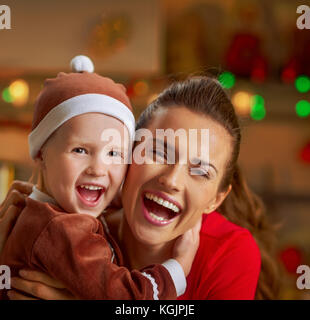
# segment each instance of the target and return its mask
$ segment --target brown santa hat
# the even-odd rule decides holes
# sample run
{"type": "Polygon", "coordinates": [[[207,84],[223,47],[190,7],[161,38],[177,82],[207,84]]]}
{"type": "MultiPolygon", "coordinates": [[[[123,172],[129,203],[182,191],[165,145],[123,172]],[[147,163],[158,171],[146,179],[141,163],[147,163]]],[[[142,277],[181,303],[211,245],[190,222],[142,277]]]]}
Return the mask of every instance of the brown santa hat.
{"type": "Polygon", "coordinates": [[[93,73],[94,69],[92,61],[87,56],[77,56],[71,60],[71,67],[74,73],[59,73],[56,78],[45,80],[43,89],[36,100],[32,125],[32,130],[28,138],[31,156],[34,160],[42,146],[55,130],[68,120],[76,116],[87,113],[94,112],[101,113],[112,116],[122,121],[128,129],[130,137],[133,141],[135,130],[135,121],[130,101],[126,93],[126,88],[121,84],[115,83],[112,79],[93,73]]]}

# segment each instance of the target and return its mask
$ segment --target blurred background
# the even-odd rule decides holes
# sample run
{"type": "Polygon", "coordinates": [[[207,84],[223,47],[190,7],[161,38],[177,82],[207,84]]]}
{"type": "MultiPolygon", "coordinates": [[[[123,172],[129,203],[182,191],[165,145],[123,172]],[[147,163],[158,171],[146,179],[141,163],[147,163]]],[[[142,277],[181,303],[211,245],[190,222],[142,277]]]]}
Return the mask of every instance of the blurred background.
{"type": "Polygon", "coordinates": [[[228,91],[241,122],[243,135],[240,162],[250,185],[263,199],[271,219],[279,224],[277,257],[283,269],[281,299],[310,299],[310,291],[296,289],[296,266],[303,264],[310,265],[310,30],[300,30],[296,28],[297,7],[307,1],[281,0],[92,0],[41,1],[37,0],[17,1],[6,0],[5,4],[11,8],[11,29],[0,30],[0,202],[2,201],[13,179],[28,180],[31,174],[32,163],[29,156],[27,139],[31,126],[33,103],[41,88],[45,78],[54,77],[60,71],[69,72],[69,61],[77,54],[88,54],[94,62],[96,71],[124,84],[135,108],[137,116],[158,93],[172,80],[186,77],[190,74],[202,74],[208,71],[213,73],[228,91]]]}

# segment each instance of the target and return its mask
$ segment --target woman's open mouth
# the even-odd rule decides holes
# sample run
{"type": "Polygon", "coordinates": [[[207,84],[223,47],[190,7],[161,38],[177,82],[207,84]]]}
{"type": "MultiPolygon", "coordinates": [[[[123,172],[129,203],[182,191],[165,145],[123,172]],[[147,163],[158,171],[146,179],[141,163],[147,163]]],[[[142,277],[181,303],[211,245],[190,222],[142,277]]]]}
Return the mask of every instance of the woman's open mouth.
{"type": "Polygon", "coordinates": [[[83,184],[76,187],[77,193],[81,202],[87,206],[94,207],[98,204],[100,200],[106,189],[102,186],[87,184],[88,185],[83,184]]]}
{"type": "Polygon", "coordinates": [[[144,216],[148,222],[158,226],[163,226],[171,223],[175,218],[181,214],[181,206],[175,201],[160,192],[144,192],[142,196],[142,208],[144,216]]]}

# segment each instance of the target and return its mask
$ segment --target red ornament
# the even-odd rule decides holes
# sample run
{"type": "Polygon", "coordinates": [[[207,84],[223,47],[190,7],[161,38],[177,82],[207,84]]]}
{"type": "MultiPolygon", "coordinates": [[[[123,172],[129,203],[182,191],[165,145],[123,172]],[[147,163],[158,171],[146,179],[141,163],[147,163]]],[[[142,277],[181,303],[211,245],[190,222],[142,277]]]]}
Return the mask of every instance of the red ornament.
{"type": "Polygon", "coordinates": [[[264,81],[267,75],[267,63],[266,59],[262,56],[260,46],[260,39],[254,35],[250,34],[240,33],[235,35],[226,55],[226,61],[227,69],[237,75],[251,77],[252,80],[260,82],[264,81]]]}
{"type": "Polygon", "coordinates": [[[288,61],[285,65],[282,72],[281,77],[283,81],[289,83],[294,81],[297,75],[303,74],[310,76],[310,62],[309,58],[310,54],[310,35],[308,30],[299,30],[297,29],[294,33],[294,41],[291,56],[288,61]]]}

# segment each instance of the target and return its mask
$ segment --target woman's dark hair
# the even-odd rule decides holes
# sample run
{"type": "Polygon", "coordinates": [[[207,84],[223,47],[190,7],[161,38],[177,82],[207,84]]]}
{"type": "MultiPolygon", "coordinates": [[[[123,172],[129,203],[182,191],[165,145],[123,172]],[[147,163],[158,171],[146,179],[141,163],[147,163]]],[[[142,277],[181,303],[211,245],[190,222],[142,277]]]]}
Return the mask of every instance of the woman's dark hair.
{"type": "Polygon", "coordinates": [[[278,271],[276,259],[273,256],[275,237],[274,229],[268,221],[262,204],[259,198],[251,191],[242,175],[237,163],[240,146],[241,136],[239,123],[230,99],[217,80],[207,77],[191,77],[184,81],[175,82],[162,92],[141,115],[137,123],[137,129],[146,127],[153,117],[156,111],[160,108],[167,108],[175,106],[184,106],[195,112],[200,113],[209,117],[224,127],[232,138],[232,154],[227,164],[225,172],[220,184],[218,191],[226,191],[230,184],[232,185],[232,190],[217,210],[229,220],[234,223],[249,230],[255,239],[260,249],[261,257],[261,269],[256,294],[256,299],[273,299],[277,298],[278,292],[278,271]]]}

